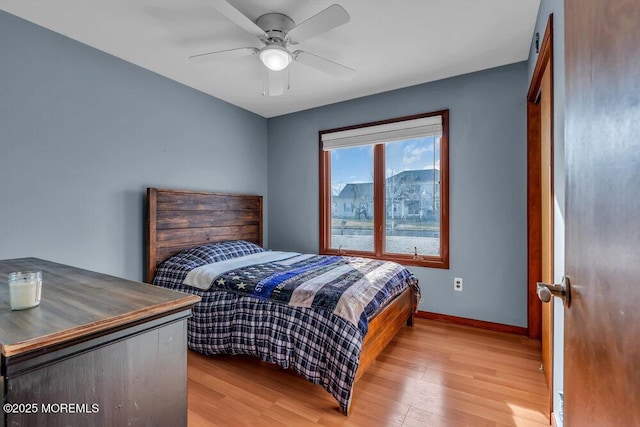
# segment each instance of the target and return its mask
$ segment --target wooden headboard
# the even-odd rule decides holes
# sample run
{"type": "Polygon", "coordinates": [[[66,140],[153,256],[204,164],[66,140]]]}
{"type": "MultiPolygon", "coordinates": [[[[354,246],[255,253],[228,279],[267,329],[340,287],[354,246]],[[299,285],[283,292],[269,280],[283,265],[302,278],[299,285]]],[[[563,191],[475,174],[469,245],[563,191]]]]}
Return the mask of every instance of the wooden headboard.
{"type": "Polygon", "coordinates": [[[221,241],[241,239],[263,245],[262,206],[262,196],[214,193],[148,188],[147,193],[147,258],[146,281],[150,283],[155,275],[156,269],[160,263],[183,249],[221,241]]]}

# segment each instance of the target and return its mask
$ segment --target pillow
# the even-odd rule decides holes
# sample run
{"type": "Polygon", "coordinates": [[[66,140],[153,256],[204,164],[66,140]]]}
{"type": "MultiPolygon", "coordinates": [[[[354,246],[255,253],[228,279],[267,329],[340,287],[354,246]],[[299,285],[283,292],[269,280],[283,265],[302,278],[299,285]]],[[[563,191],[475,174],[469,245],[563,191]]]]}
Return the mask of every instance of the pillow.
{"type": "Polygon", "coordinates": [[[183,250],[164,261],[158,268],[153,283],[157,285],[174,288],[184,280],[189,271],[201,266],[234,258],[261,252],[266,250],[254,243],[242,240],[235,240],[208,244],[183,250]]]}
{"type": "Polygon", "coordinates": [[[242,240],[229,241],[214,243],[187,249],[175,255],[176,257],[180,255],[188,257],[194,257],[202,260],[203,264],[208,264],[238,257],[265,251],[262,247],[254,243],[242,240]]]}

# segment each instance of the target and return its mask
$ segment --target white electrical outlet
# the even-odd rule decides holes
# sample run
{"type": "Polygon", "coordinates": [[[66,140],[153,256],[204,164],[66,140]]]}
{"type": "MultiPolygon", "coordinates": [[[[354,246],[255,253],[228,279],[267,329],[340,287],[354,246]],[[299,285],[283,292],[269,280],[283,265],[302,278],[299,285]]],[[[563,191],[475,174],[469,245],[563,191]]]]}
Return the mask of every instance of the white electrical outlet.
{"type": "Polygon", "coordinates": [[[463,279],[461,278],[454,278],[454,290],[457,291],[462,292],[463,290],[463,279]]]}

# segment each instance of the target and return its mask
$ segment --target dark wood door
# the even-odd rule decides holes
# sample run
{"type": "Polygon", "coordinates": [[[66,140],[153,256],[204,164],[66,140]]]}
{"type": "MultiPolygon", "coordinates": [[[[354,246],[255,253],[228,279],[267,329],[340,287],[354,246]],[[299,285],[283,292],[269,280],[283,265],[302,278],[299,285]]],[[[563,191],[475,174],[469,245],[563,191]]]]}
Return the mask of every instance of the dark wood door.
{"type": "Polygon", "coordinates": [[[565,426],[640,426],[640,2],[636,0],[565,0],[566,90],[566,160],[567,182],[566,227],[566,273],[570,278],[573,292],[571,306],[565,313],[565,426]]]}

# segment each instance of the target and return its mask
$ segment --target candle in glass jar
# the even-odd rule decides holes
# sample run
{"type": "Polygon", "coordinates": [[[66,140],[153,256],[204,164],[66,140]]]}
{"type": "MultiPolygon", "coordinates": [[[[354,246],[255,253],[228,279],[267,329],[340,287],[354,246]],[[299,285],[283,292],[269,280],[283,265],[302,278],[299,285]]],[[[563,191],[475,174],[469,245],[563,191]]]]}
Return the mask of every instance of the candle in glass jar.
{"type": "Polygon", "coordinates": [[[41,272],[18,272],[10,273],[8,281],[9,285],[10,301],[10,306],[12,310],[18,310],[30,308],[39,305],[41,297],[41,289],[42,279],[41,272]]]}

